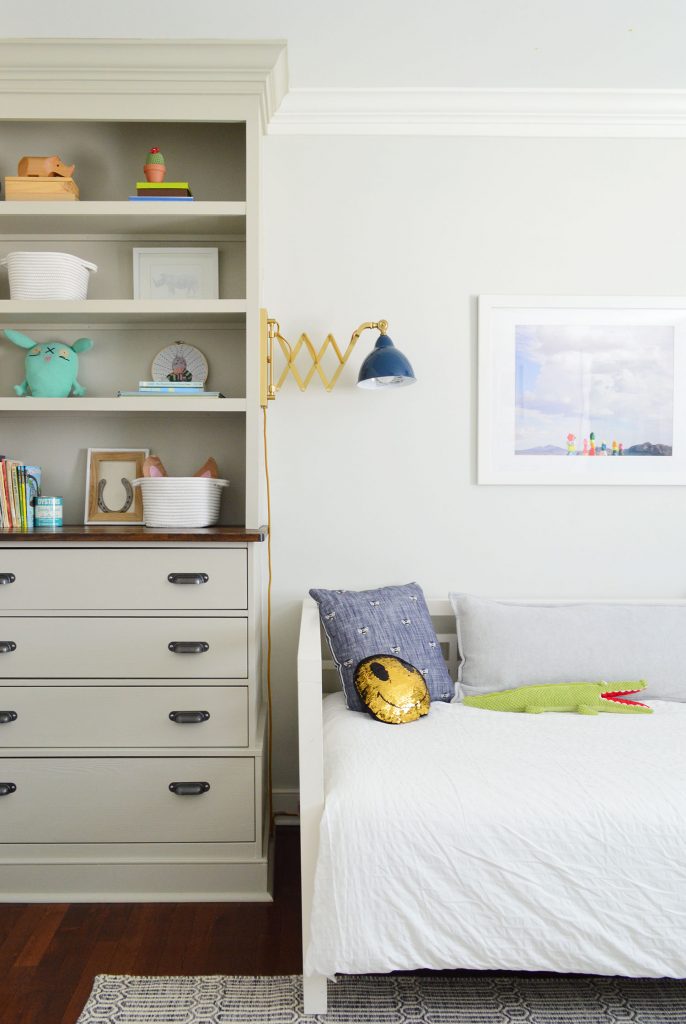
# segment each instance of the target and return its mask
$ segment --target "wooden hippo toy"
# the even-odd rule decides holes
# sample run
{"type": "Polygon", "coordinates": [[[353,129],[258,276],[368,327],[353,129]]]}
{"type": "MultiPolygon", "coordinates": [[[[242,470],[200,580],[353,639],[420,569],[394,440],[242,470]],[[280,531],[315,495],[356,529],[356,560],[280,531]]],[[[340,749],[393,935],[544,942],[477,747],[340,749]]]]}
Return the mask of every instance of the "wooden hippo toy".
{"type": "Polygon", "coordinates": [[[72,177],[76,164],[68,165],[64,164],[56,154],[51,156],[24,156],[18,163],[18,175],[24,177],[72,177]]]}

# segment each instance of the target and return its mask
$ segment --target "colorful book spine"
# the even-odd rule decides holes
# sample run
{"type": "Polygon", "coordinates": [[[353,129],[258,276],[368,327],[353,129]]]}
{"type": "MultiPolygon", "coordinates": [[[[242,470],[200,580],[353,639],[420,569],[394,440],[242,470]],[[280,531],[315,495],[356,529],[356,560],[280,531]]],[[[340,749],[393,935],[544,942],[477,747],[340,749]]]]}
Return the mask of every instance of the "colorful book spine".
{"type": "Polygon", "coordinates": [[[117,397],[138,397],[153,398],[157,397],[161,399],[174,397],[187,398],[203,397],[206,398],[224,398],[225,394],[215,391],[195,390],[168,391],[166,390],[142,391],[117,391],[117,397]]]}
{"type": "Polygon", "coordinates": [[[33,499],[40,493],[41,467],[23,465],[20,461],[0,456],[0,529],[26,529],[34,526],[34,512],[33,499]]]}
{"type": "Polygon", "coordinates": [[[137,182],[136,196],[149,198],[156,197],[193,197],[188,182],[150,183],[145,183],[137,182]]]}
{"type": "Polygon", "coordinates": [[[189,196],[158,196],[128,196],[129,201],[138,202],[193,202],[195,197],[189,196]]]}
{"type": "Polygon", "coordinates": [[[139,391],[147,393],[180,393],[191,392],[195,393],[204,391],[204,387],[201,385],[197,385],[194,387],[179,387],[172,383],[159,387],[139,387],[139,391]]]}
{"type": "Polygon", "coordinates": [[[0,527],[5,528],[9,525],[9,514],[5,481],[5,469],[4,471],[5,456],[0,456],[0,527]]]}
{"type": "Polygon", "coordinates": [[[18,464],[16,461],[10,461],[8,465],[9,467],[10,487],[12,511],[13,526],[19,528],[21,527],[20,503],[18,494],[16,468],[18,464]]]}
{"type": "Polygon", "coordinates": [[[19,466],[16,468],[17,480],[17,485],[19,501],[20,520],[22,528],[27,528],[27,512],[26,489],[26,471],[24,466],[19,466]]]}
{"type": "Polygon", "coordinates": [[[197,388],[205,386],[200,381],[170,380],[165,379],[156,381],[139,381],[139,388],[156,388],[172,386],[179,388],[197,388]]]}

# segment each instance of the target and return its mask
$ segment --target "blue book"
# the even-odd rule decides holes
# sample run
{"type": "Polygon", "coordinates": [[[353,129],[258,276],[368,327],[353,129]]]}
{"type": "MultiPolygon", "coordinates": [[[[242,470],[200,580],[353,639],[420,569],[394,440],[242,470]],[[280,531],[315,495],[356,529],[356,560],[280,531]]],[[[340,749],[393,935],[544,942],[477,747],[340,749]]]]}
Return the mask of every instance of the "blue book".
{"type": "Polygon", "coordinates": [[[194,201],[194,197],[192,196],[181,197],[167,196],[128,196],[129,201],[138,202],[190,202],[194,201]]]}

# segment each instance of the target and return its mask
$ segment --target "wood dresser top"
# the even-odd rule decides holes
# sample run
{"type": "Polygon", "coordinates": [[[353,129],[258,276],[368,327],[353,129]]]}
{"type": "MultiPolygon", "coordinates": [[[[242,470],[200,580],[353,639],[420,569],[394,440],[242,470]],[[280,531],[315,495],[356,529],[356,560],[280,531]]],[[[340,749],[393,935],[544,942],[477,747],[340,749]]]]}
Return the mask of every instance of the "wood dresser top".
{"type": "Polygon", "coordinates": [[[252,529],[239,526],[220,526],[192,529],[151,529],[141,526],[92,526],[76,525],[53,528],[41,528],[29,530],[0,529],[0,544],[7,542],[32,543],[130,543],[134,544],[173,543],[240,543],[264,541],[268,532],[265,526],[252,529]]]}

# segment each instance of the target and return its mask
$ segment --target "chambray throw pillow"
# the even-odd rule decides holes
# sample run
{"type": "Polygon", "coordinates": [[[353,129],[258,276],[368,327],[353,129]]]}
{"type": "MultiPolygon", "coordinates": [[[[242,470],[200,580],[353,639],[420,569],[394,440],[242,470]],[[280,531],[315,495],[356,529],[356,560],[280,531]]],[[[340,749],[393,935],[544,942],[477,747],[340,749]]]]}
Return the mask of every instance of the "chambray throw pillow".
{"type": "Polygon", "coordinates": [[[322,623],[341,681],[349,709],[362,712],[366,710],[356,689],[354,675],[357,665],[365,658],[376,655],[394,655],[418,669],[424,677],[432,701],[450,701],[454,696],[454,686],[438,643],[421,587],[416,582],[410,584],[357,592],[353,591],[312,589],[309,594],[318,604],[322,623]]]}

